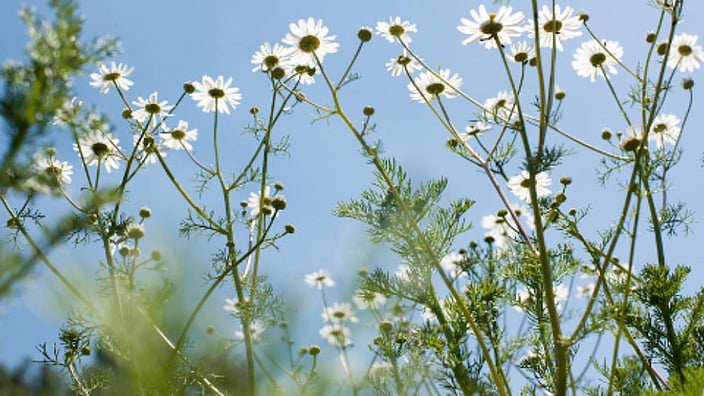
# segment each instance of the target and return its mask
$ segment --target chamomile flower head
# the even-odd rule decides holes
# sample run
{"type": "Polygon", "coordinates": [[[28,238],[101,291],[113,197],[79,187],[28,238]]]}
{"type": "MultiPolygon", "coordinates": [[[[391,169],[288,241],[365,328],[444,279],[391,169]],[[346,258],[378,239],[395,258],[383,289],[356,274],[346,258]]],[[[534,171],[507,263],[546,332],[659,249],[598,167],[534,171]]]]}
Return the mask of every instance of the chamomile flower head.
{"type": "Polygon", "coordinates": [[[397,57],[390,59],[390,61],[386,63],[386,70],[390,72],[392,76],[396,77],[402,74],[406,69],[410,75],[415,71],[422,69],[422,66],[415,58],[408,56],[407,52],[404,50],[402,54],[397,57]]]}
{"type": "Polygon", "coordinates": [[[524,63],[528,61],[536,56],[534,48],[526,41],[521,41],[517,43],[510,46],[510,50],[511,58],[514,62],[519,63],[524,63]]]}
{"type": "Polygon", "coordinates": [[[658,149],[662,149],[666,143],[674,145],[679,138],[681,132],[680,119],[674,115],[670,114],[660,114],[654,120],[651,129],[648,135],[648,140],[655,141],[658,149]]]}
{"type": "Polygon", "coordinates": [[[139,159],[146,164],[154,164],[158,161],[158,157],[157,153],[163,157],[167,156],[162,144],[156,141],[152,135],[146,134],[140,139],[140,135],[133,135],[133,145],[139,145],[138,150],[139,159]]]}
{"type": "Polygon", "coordinates": [[[592,40],[582,43],[573,56],[572,66],[579,76],[584,77],[588,77],[592,82],[596,81],[596,76],[598,75],[605,79],[605,73],[617,74],[617,65],[624,53],[623,49],[619,43],[615,41],[606,41],[600,42],[596,40],[592,40]]]}
{"type": "Polygon", "coordinates": [[[450,77],[450,69],[441,69],[435,74],[431,73],[430,71],[426,71],[417,76],[408,84],[408,88],[411,92],[410,95],[412,99],[424,104],[426,100],[430,101],[441,95],[449,99],[458,95],[455,89],[460,87],[463,82],[462,78],[456,73],[450,77]],[[436,77],[437,74],[440,78],[436,77]]]}
{"type": "Polygon", "coordinates": [[[164,127],[164,131],[160,135],[162,140],[162,144],[169,149],[174,150],[181,150],[183,149],[191,151],[193,147],[190,142],[196,141],[198,136],[198,129],[189,129],[188,121],[180,120],[177,124],[175,128],[164,127]]]}
{"type": "Polygon", "coordinates": [[[251,192],[249,197],[247,201],[247,206],[250,210],[250,218],[256,218],[259,214],[261,210],[265,215],[268,215],[274,213],[274,209],[272,206],[272,198],[270,195],[270,187],[266,186],[264,190],[264,195],[262,199],[259,189],[255,192],[251,192]]]}
{"type": "Polygon", "coordinates": [[[317,68],[305,64],[301,64],[291,68],[291,70],[286,74],[291,74],[298,83],[302,85],[311,85],[315,83],[315,79],[314,77],[317,72],[317,68]]]}
{"type": "Polygon", "coordinates": [[[333,287],[335,284],[334,280],[330,276],[327,270],[321,270],[312,273],[305,276],[304,280],[307,285],[311,287],[316,287],[322,290],[323,287],[333,287]]]}
{"type": "Polygon", "coordinates": [[[42,152],[34,155],[34,159],[31,167],[39,181],[41,183],[49,187],[57,187],[70,184],[72,180],[71,177],[73,174],[73,167],[67,161],[58,161],[53,154],[42,152]]]}
{"type": "Polygon", "coordinates": [[[514,97],[509,91],[500,91],[496,96],[486,100],[483,105],[484,113],[485,117],[499,121],[508,123],[512,118],[516,116],[516,110],[514,107],[514,97]]]}
{"type": "Polygon", "coordinates": [[[135,67],[129,67],[123,63],[117,64],[113,61],[109,67],[103,64],[99,66],[99,73],[90,73],[90,77],[93,81],[89,83],[91,86],[99,88],[100,93],[106,94],[112,86],[116,86],[124,90],[128,90],[133,84],[133,82],[126,78],[131,74],[135,67]]]}
{"type": "MultiPolygon", "coordinates": [[[[530,176],[527,170],[523,170],[521,173],[510,178],[508,182],[508,186],[512,193],[522,200],[530,203],[530,176]]],[[[535,175],[535,184],[536,194],[538,198],[546,196],[551,193],[549,187],[552,181],[549,175],[545,170],[536,174],[535,175]]]]}
{"type": "MultiPolygon", "coordinates": [[[[562,42],[582,35],[581,28],[582,23],[579,16],[574,14],[574,10],[568,6],[563,9],[557,3],[554,7],[554,14],[552,7],[545,5],[541,8],[538,17],[538,26],[540,46],[544,48],[552,48],[554,43],[557,50],[562,51],[563,47],[562,42]]],[[[531,38],[536,36],[532,18],[527,29],[531,38]]]]}
{"type": "Polygon", "coordinates": [[[78,143],[73,145],[74,150],[78,152],[80,157],[82,158],[86,165],[90,166],[103,164],[108,174],[114,169],[119,169],[119,159],[122,157],[121,150],[118,145],[119,140],[112,137],[110,133],[94,130],[79,138],[78,143]]]}
{"type": "Polygon", "coordinates": [[[634,151],[640,147],[644,135],[642,126],[628,126],[625,133],[621,137],[620,143],[620,147],[625,151],[634,151]]]}
{"type": "Polygon", "coordinates": [[[329,324],[325,325],[320,329],[319,333],[323,339],[324,339],[330,344],[339,347],[343,348],[348,346],[352,344],[351,337],[351,332],[349,328],[343,325],[335,323],[337,324],[329,324]]]}
{"type": "MultiPolygon", "coordinates": [[[[250,335],[252,342],[258,342],[266,329],[266,327],[261,321],[257,320],[253,320],[249,325],[250,331],[250,335]]],[[[235,332],[235,338],[240,341],[244,341],[245,339],[244,331],[242,330],[235,332]]]]}
{"type": "Polygon", "coordinates": [[[384,305],[387,299],[383,294],[377,292],[373,292],[362,290],[358,290],[355,294],[352,299],[355,304],[359,310],[364,310],[368,308],[377,309],[384,305]]]}
{"type": "Polygon", "coordinates": [[[351,303],[343,303],[337,302],[331,306],[324,309],[321,315],[324,321],[332,323],[336,323],[349,322],[354,323],[359,322],[351,303]]]}
{"type": "Polygon", "coordinates": [[[471,138],[481,136],[485,132],[491,129],[491,126],[483,122],[479,121],[467,125],[464,132],[460,132],[459,135],[465,141],[471,138]]]}
{"type": "Polygon", "coordinates": [[[407,44],[413,41],[409,33],[417,33],[417,26],[407,21],[402,21],[400,17],[390,17],[389,22],[381,21],[376,23],[376,33],[380,35],[390,42],[393,43],[397,38],[407,44]]]}
{"type": "Polygon", "coordinates": [[[158,117],[163,119],[174,106],[167,105],[168,101],[158,101],[158,92],[153,92],[146,100],[140,96],[136,101],[132,102],[136,107],[132,114],[133,118],[140,122],[150,121],[150,123],[154,123],[158,117]]]}
{"type": "Polygon", "coordinates": [[[240,102],[242,96],[237,87],[230,87],[232,81],[231,77],[226,80],[220,75],[214,79],[209,76],[204,75],[201,82],[196,81],[192,83],[196,91],[192,94],[192,98],[198,102],[197,106],[202,108],[203,112],[207,113],[217,111],[221,113],[230,114],[230,108],[235,109],[240,102]]]}
{"type": "MultiPolygon", "coordinates": [[[[490,237],[493,242],[493,246],[498,249],[502,249],[508,246],[509,241],[514,239],[518,233],[518,227],[512,216],[505,209],[493,214],[482,217],[481,222],[481,226],[486,230],[485,237],[490,237]]],[[[515,204],[510,206],[513,212],[522,224],[526,224],[531,229],[535,228],[534,219],[527,207],[515,204]]]]}
{"type": "Polygon", "coordinates": [[[512,13],[512,7],[508,6],[503,6],[495,13],[487,13],[486,9],[484,5],[480,5],[478,10],[469,10],[473,20],[461,18],[461,25],[458,26],[458,30],[462,33],[469,35],[469,37],[463,40],[461,44],[466,45],[476,42],[482,43],[488,49],[497,47],[497,41],[502,45],[507,44],[511,44],[511,38],[518,37],[524,32],[523,22],[524,16],[522,12],[512,13]]]}
{"type": "Polygon", "coordinates": [[[251,62],[252,64],[257,65],[251,70],[254,72],[260,71],[265,72],[270,72],[276,68],[287,69],[290,58],[291,48],[285,47],[278,43],[276,43],[272,46],[267,42],[260,46],[259,50],[252,55],[251,62]]]}
{"type": "Polygon", "coordinates": [[[704,61],[704,52],[701,46],[696,45],[699,36],[682,33],[673,38],[667,63],[668,67],[675,68],[683,72],[692,72],[700,67],[700,63],[704,61]]]}
{"type": "Polygon", "coordinates": [[[289,24],[290,31],[282,41],[286,44],[292,47],[291,51],[292,63],[298,65],[303,64],[312,67],[316,67],[316,57],[322,63],[326,55],[337,52],[339,44],[334,41],[336,36],[332,35],[328,36],[328,28],[323,25],[323,21],[309,17],[307,20],[301,19],[295,24],[293,23],[289,24]]]}
{"type": "Polygon", "coordinates": [[[462,275],[464,271],[461,265],[465,258],[460,254],[455,252],[451,252],[446,255],[440,260],[440,264],[443,269],[449,273],[451,278],[456,278],[462,275]]]}

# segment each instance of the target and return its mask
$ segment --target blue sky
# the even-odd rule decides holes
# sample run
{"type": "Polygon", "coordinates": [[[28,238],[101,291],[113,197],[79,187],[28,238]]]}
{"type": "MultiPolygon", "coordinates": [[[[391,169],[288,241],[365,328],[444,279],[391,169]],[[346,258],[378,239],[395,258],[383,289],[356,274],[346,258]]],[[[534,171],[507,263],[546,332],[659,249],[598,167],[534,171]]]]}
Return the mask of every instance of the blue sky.
{"type": "MultiPolygon", "coordinates": [[[[277,43],[288,31],[288,23],[311,16],[322,19],[340,44],[338,53],[327,56],[325,63],[329,73],[339,76],[357,46],[356,31],[362,25],[371,26],[396,14],[418,25],[412,45],[430,65],[447,67],[464,77],[464,90],[481,101],[508,87],[496,53],[477,45],[460,46],[463,36],[457,29],[460,17],[469,17],[469,10],[481,3],[473,1],[452,1],[437,7],[420,0],[352,1],[271,1],[261,8],[251,2],[221,1],[80,1],[86,21],[86,37],[108,34],[122,40],[123,53],[114,59],[135,67],[130,99],[156,92],[173,104],[185,81],[199,80],[202,75],[233,77],[233,84],[241,89],[244,100],[233,114],[221,119],[228,164],[236,169],[251,143],[240,133],[249,121],[248,108],[267,105],[268,89],[265,77],[251,72],[250,57],[263,42],[277,43]]],[[[278,289],[287,289],[292,301],[307,297],[311,308],[292,303],[293,314],[319,313],[317,295],[302,282],[303,275],[323,267],[330,270],[341,289],[353,287],[353,274],[358,266],[394,268],[398,260],[367,244],[363,226],[331,215],[336,202],[355,197],[370,184],[372,169],[365,163],[351,134],[336,119],[311,123],[313,112],[298,106],[294,115],[283,120],[278,133],[290,135],[290,157],[276,158],[273,167],[274,179],[284,181],[289,205],[281,221],[296,224],[297,234],[280,242],[281,251],[268,251],[265,269],[278,289]]],[[[460,243],[482,237],[479,220],[499,207],[488,183],[477,170],[445,150],[446,135],[424,106],[410,101],[405,79],[390,77],[383,65],[401,49],[376,36],[363,52],[354,70],[363,78],[346,88],[341,96],[349,114],[362,121],[361,107],[372,104],[376,109],[377,138],[383,140],[386,153],[397,158],[416,181],[438,176],[449,176],[448,199],[464,196],[480,201],[469,217],[478,227],[460,243]]],[[[34,351],[33,346],[44,341],[53,342],[66,307],[44,303],[65,295],[56,281],[39,271],[11,301],[0,306],[0,361],[12,362],[34,351]]],[[[172,187],[162,181],[159,169],[150,169],[142,175],[126,207],[152,206],[156,221],[146,223],[154,246],[181,260],[174,270],[198,288],[204,284],[202,274],[210,268],[205,239],[163,247],[164,242],[176,239],[178,222],[184,213],[172,187]]],[[[586,35],[568,42],[559,62],[558,84],[567,90],[562,126],[584,139],[600,144],[598,137],[602,128],[625,129],[604,84],[577,77],[569,65],[572,54],[586,35]]],[[[593,0],[561,2],[591,14],[591,26],[601,38],[619,41],[625,49],[624,62],[634,69],[646,50],[645,34],[654,24],[656,12],[642,1],[593,0]]],[[[615,218],[617,201],[602,198],[606,192],[594,182],[598,156],[579,150],[553,178],[570,175],[576,181],[569,195],[575,207],[592,206],[591,227],[605,227],[615,218]]],[[[685,153],[682,163],[670,177],[675,187],[671,197],[689,201],[690,209],[704,214],[698,183],[702,176],[700,165],[704,137],[699,131],[704,120],[696,110],[701,106],[696,102],[682,142],[685,153]]],[[[0,59],[22,59],[25,34],[17,13],[20,4],[43,5],[35,1],[2,0],[0,10],[0,59]]],[[[673,261],[694,267],[693,279],[701,279],[704,258],[691,246],[702,238],[702,225],[696,222],[692,236],[670,240],[673,261]]],[[[119,122],[120,103],[117,95],[100,95],[82,79],[76,80],[76,92],[84,101],[96,103],[102,111],[112,115],[118,131],[126,132],[119,122]]],[[[207,137],[213,118],[200,112],[190,100],[176,112],[207,137]]],[[[704,15],[704,3],[688,0],[681,31],[699,35],[704,43],[704,32],[693,16],[704,15]]],[[[224,290],[210,302],[212,313],[203,320],[218,323],[224,333],[236,330],[235,324],[224,322],[219,308],[230,293],[224,290]]],[[[182,153],[171,153],[169,160],[187,184],[195,170],[182,153]]],[[[458,126],[472,119],[474,109],[456,101],[450,105],[458,126]]],[[[676,88],[666,111],[681,115],[685,96],[676,88]]],[[[94,268],[84,262],[75,267],[64,263],[64,270],[76,276],[92,276],[94,268]]],[[[308,97],[329,103],[322,85],[308,89],[308,97]]],[[[57,138],[56,144],[67,160],[74,160],[68,141],[57,138]]],[[[617,87],[627,87],[627,76],[622,71],[613,79],[617,87]]],[[[317,343],[317,327],[303,338],[317,343]]],[[[68,250],[57,253],[59,258],[70,259],[74,254],[68,250]]],[[[245,200],[250,191],[242,191],[245,200]]]]}

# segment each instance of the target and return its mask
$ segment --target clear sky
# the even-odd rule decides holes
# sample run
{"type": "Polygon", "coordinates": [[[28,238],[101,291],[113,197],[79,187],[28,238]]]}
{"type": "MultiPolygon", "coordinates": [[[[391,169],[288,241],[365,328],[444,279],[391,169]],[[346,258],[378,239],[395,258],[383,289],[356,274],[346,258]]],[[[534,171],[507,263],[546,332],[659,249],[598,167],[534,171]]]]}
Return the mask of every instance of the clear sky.
{"type": "MultiPolygon", "coordinates": [[[[338,53],[327,56],[325,63],[330,73],[340,75],[357,46],[356,30],[397,15],[418,25],[411,45],[430,65],[447,67],[464,77],[464,90],[482,101],[509,87],[496,53],[477,45],[461,46],[464,35],[457,31],[460,17],[469,17],[469,10],[481,3],[472,1],[431,2],[422,0],[302,1],[268,1],[264,7],[247,1],[114,1],[81,1],[81,12],[87,18],[85,38],[108,34],[122,40],[123,52],[114,59],[135,67],[130,99],[159,91],[159,97],[174,103],[185,81],[199,80],[202,75],[233,77],[233,84],[241,89],[244,99],[234,114],[222,118],[227,162],[236,170],[250,145],[240,133],[249,121],[248,108],[267,106],[268,88],[265,77],[251,72],[250,57],[263,42],[279,42],[288,31],[288,23],[311,16],[322,19],[340,44],[338,53]]],[[[280,242],[281,251],[267,251],[265,269],[278,289],[288,289],[293,302],[300,298],[314,299],[308,308],[294,304],[293,313],[307,314],[320,312],[316,293],[303,284],[303,275],[323,267],[329,269],[342,288],[352,287],[355,268],[381,266],[393,271],[398,260],[368,246],[362,226],[331,215],[336,202],[358,196],[373,177],[351,134],[335,119],[311,124],[313,112],[298,106],[293,116],[284,119],[277,133],[290,135],[290,157],[277,158],[272,168],[274,179],[285,183],[288,203],[282,222],[296,224],[297,234],[280,242]]],[[[354,69],[362,78],[343,91],[342,100],[348,112],[360,122],[362,106],[373,105],[376,109],[377,138],[383,140],[386,153],[397,158],[416,181],[439,176],[450,177],[447,198],[465,196],[480,201],[469,217],[478,226],[460,244],[482,237],[479,220],[499,207],[487,180],[475,169],[443,148],[447,137],[424,106],[410,101],[404,78],[392,78],[383,65],[401,52],[399,47],[375,36],[354,69]]],[[[34,346],[42,342],[54,342],[63,311],[44,303],[60,295],[58,284],[39,267],[35,279],[24,284],[25,290],[0,306],[0,361],[11,362],[34,352],[34,346]]],[[[163,181],[158,168],[141,174],[127,207],[151,206],[157,221],[146,223],[154,244],[169,256],[183,258],[179,271],[196,288],[203,287],[203,273],[209,269],[210,253],[205,240],[163,247],[160,243],[176,239],[179,218],[185,213],[172,187],[163,181]]],[[[601,79],[596,84],[577,76],[569,65],[574,51],[587,36],[568,41],[559,61],[558,84],[567,90],[562,125],[580,138],[598,143],[602,128],[625,129],[601,79]]],[[[591,14],[590,24],[601,38],[619,41],[625,49],[624,62],[634,68],[644,56],[646,32],[654,27],[656,11],[646,5],[646,0],[624,1],[593,0],[560,2],[591,14]]],[[[616,217],[616,202],[604,198],[606,192],[594,182],[598,156],[579,150],[552,179],[569,174],[576,181],[570,194],[571,206],[593,208],[591,227],[604,228],[616,217]]],[[[701,104],[696,101],[700,86],[695,84],[695,105],[681,144],[685,151],[683,161],[671,176],[675,188],[671,197],[688,201],[691,210],[703,214],[704,204],[699,198],[703,146],[701,104]]],[[[45,7],[38,1],[1,0],[0,9],[0,60],[21,59],[26,36],[16,12],[21,3],[45,7]]],[[[701,287],[704,259],[694,246],[704,233],[700,220],[689,237],[669,241],[674,261],[694,267],[692,287],[701,287]]],[[[76,81],[76,92],[84,101],[96,103],[102,111],[112,115],[117,129],[126,132],[118,117],[121,107],[117,95],[99,95],[86,78],[76,81]]],[[[213,120],[190,101],[178,108],[177,117],[187,119],[206,137],[213,120]]],[[[694,17],[704,15],[704,3],[688,0],[681,31],[699,35],[704,45],[704,30],[694,17]]],[[[168,158],[187,184],[194,170],[183,153],[174,152],[168,158]]],[[[473,119],[474,109],[458,102],[451,106],[458,127],[473,119]]],[[[676,86],[666,111],[682,115],[685,95],[676,86]]],[[[223,313],[218,308],[230,293],[223,289],[211,302],[213,322],[223,313]]],[[[324,103],[329,102],[321,85],[308,89],[308,96],[324,103]]],[[[68,273],[93,272],[86,263],[63,264],[68,273]]],[[[56,143],[66,160],[75,160],[67,142],[58,137],[56,143]]],[[[627,75],[621,71],[614,81],[618,88],[627,86],[627,75]]],[[[306,342],[317,342],[318,323],[306,342]]],[[[70,251],[62,251],[59,257],[72,258],[70,251]]],[[[686,74],[698,82],[699,73],[686,74]]],[[[242,200],[250,193],[242,191],[242,200]]],[[[523,2],[513,2],[517,9],[523,2]]]]}

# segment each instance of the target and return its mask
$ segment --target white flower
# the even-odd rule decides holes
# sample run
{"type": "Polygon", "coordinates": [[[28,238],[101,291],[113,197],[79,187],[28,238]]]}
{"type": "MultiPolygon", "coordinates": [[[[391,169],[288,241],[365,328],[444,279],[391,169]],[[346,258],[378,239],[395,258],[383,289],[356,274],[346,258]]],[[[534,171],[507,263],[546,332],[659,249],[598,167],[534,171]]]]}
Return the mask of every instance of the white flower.
{"type": "Polygon", "coordinates": [[[704,61],[704,52],[701,46],[696,45],[699,36],[682,33],[673,38],[667,63],[668,66],[672,68],[676,68],[680,71],[687,72],[692,72],[700,67],[700,63],[704,61]]]}
{"type": "Polygon", "coordinates": [[[300,84],[305,85],[311,85],[315,83],[314,75],[316,74],[318,68],[305,65],[298,65],[290,69],[292,70],[287,71],[287,74],[292,74],[294,79],[300,84]]]}
{"type": "Polygon", "coordinates": [[[324,286],[329,287],[333,287],[335,284],[334,280],[332,280],[329,274],[326,270],[322,270],[309,274],[305,275],[305,283],[312,287],[316,287],[321,290],[324,286]]]}
{"type": "Polygon", "coordinates": [[[141,122],[149,121],[153,124],[157,116],[164,118],[166,115],[173,107],[167,105],[168,101],[158,101],[158,92],[153,92],[146,100],[140,96],[133,104],[138,107],[132,114],[135,119],[141,122]]]}
{"type": "Polygon", "coordinates": [[[456,73],[450,77],[450,69],[440,69],[437,73],[442,79],[439,78],[434,74],[428,71],[422,73],[416,77],[408,84],[408,88],[411,92],[410,95],[412,99],[421,103],[425,103],[426,99],[430,101],[439,96],[442,95],[449,99],[458,95],[455,89],[462,85],[463,81],[456,73]],[[442,80],[446,81],[447,83],[443,82],[442,80]]]}
{"type": "MultiPolygon", "coordinates": [[[[491,237],[493,240],[493,244],[496,249],[502,249],[507,247],[509,241],[516,237],[518,231],[518,227],[510,214],[506,211],[501,211],[506,214],[502,216],[493,215],[489,215],[482,217],[481,224],[483,228],[489,230],[485,233],[485,237],[491,237]]],[[[510,207],[519,220],[526,219],[522,221],[531,229],[535,229],[534,219],[527,207],[514,204],[510,207]]]]}
{"type": "Polygon", "coordinates": [[[237,298],[229,299],[231,298],[226,298],[225,300],[225,304],[223,305],[223,309],[227,312],[231,313],[232,315],[237,316],[240,314],[240,306],[239,301],[237,298]]]}
{"type": "Polygon", "coordinates": [[[160,135],[164,146],[172,150],[182,150],[180,149],[192,150],[192,146],[189,142],[197,141],[198,133],[197,129],[189,129],[188,121],[180,120],[175,128],[171,129],[164,127],[164,131],[160,135]]]}
{"type": "Polygon", "coordinates": [[[621,148],[626,151],[633,151],[640,145],[644,135],[643,132],[643,128],[640,126],[628,126],[625,132],[621,138],[620,145],[621,148]]]}
{"type": "Polygon", "coordinates": [[[121,158],[120,151],[118,144],[119,140],[114,138],[107,132],[104,133],[98,130],[94,130],[79,138],[78,143],[73,145],[74,149],[88,166],[103,164],[107,172],[110,173],[112,169],[119,169],[119,164],[118,159],[121,158]]]}
{"type": "MultiPolygon", "coordinates": [[[[577,15],[573,15],[574,10],[569,6],[562,9],[557,3],[554,8],[554,15],[552,8],[544,4],[538,16],[540,42],[540,46],[544,48],[552,48],[554,39],[556,50],[563,51],[562,42],[582,35],[580,28],[582,23],[577,15]]],[[[535,37],[533,21],[532,18],[529,22],[528,30],[530,37],[535,37]]]]}
{"type": "Polygon", "coordinates": [[[264,199],[262,200],[260,196],[260,191],[252,192],[249,197],[247,201],[247,206],[250,210],[250,216],[255,219],[259,214],[261,209],[265,210],[265,214],[270,214],[274,212],[272,205],[271,207],[270,187],[265,185],[264,194],[264,199]]]}
{"type": "Polygon", "coordinates": [[[400,40],[407,44],[413,41],[408,33],[410,32],[417,33],[417,26],[407,21],[402,22],[400,17],[390,17],[388,22],[377,22],[376,27],[376,33],[392,43],[394,42],[397,36],[400,40]]]}
{"type": "Polygon", "coordinates": [[[196,90],[192,95],[193,100],[198,101],[197,106],[202,107],[204,112],[213,112],[217,109],[221,113],[230,114],[229,107],[236,108],[242,98],[238,87],[229,87],[232,81],[231,77],[226,80],[220,74],[215,80],[209,76],[204,75],[201,82],[193,81],[193,85],[196,90]]]}
{"type": "Polygon", "coordinates": [[[71,177],[73,174],[73,167],[66,161],[60,162],[52,155],[48,155],[45,153],[37,153],[34,157],[34,161],[32,165],[32,169],[37,175],[41,181],[44,181],[51,186],[58,186],[68,184],[72,181],[71,177]]]}
{"type": "Polygon", "coordinates": [[[292,46],[291,60],[293,64],[300,65],[307,65],[311,67],[317,67],[315,57],[322,63],[326,54],[337,52],[339,44],[334,42],[335,36],[327,36],[328,32],[328,28],[324,26],[322,20],[316,20],[311,17],[306,20],[300,19],[297,24],[290,23],[290,31],[282,41],[285,44],[292,46]]]}
{"type": "Polygon", "coordinates": [[[351,332],[349,328],[343,325],[339,324],[327,324],[322,327],[319,332],[322,338],[326,340],[329,344],[344,348],[345,347],[351,345],[351,332]]]}
{"type": "Polygon", "coordinates": [[[612,74],[617,74],[617,70],[616,66],[621,59],[624,52],[622,47],[615,41],[605,41],[601,42],[594,40],[582,43],[573,56],[572,66],[579,76],[585,77],[589,77],[593,83],[598,75],[604,78],[607,71],[612,74]]]}
{"type": "Polygon", "coordinates": [[[481,136],[485,132],[491,129],[491,126],[486,124],[482,122],[477,122],[470,124],[466,127],[464,132],[460,132],[459,135],[462,139],[466,141],[471,138],[481,136]]]}
{"type": "Polygon", "coordinates": [[[124,90],[129,90],[130,86],[134,83],[126,78],[131,74],[135,67],[129,67],[121,62],[118,66],[113,60],[109,67],[102,65],[99,66],[99,73],[91,73],[89,77],[93,80],[89,84],[94,87],[99,87],[100,93],[107,93],[111,87],[115,85],[124,90]]]}
{"type": "Polygon", "coordinates": [[[392,76],[396,77],[402,74],[406,69],[410,75],[415,71],[422,69],[422,65],[414,58],[408,56],[405,50],[404,50],[403,54],[399,55],[398,57],[392,58],[385,64],[386,70],[390,72],[392,76]]]}
{"type": "Polygon", "coordinates": [[[133,144],[137,145],[139,142],[140,146],[138,149],[141,153],[141,159],[143,163],[148,164],[155,164],[158,160],[157,151],[162,157],[166,157],[166,153],[163,149],[163,145],[155,141],[154,136],[145,133],[140,142],[140,135],[133,135],[133,144]]]}
{"type": "Polygon", "coordinates": [[[260,71],[269,72],[276,68],[287,69],[290,58],[291,49],[283,46],[276,42],[273,47],[267,42],[260,46],[259,50],[252,55],[251,63],[257,65],[251,70],[254,72],[260,71]]]}
{"type": "MultiPolygon", "coordinates": [[[[524,170],[520,174],[510,178],[508,182],[508,186],[512,193],[522,200],[530,203],[530,174],[524,170]]],[[[547,172],[543,171],[536,174],[535,176],[536,190],[536,194],[538,198],[549,195],[551,192],[548,188],[552,181],[547,172]]]]}
{"type": "Polygon", "coordinates": [[[526,41],[520,41],[510,47],[511,56],[514,62],[523,63],[528,61],[536,56],[534,48],[526,41]]]}
{"type": "Polygon", "coordinates": [[[451,277],[455,278],[463,274],[463,270],[460,264],[464,261],[464,257],[458,253],[452,252],[443,257],[440,262],[441,267],[445,270],[449,272],[451,277]]]}
{"type": "Polygon", "coordinates": [[[655,141],[658,149],[663,149],[665,142],[674,145],[678,140],[680,135],[681,129],[679,125],[680,119],[674,115],[670,114],[660,114],[654,120],[650,132],[648,136],[648,140],[655,141]]]}
{"type": "MultiPolygon", "coordinates": [[[[266,329],[265,325],[257,320],[255,320],[250,323],[250,334],[252,342],[257,342],[262,334],[266,329]]],[[[244,341],[245,338],[243,330],[238,330],[235,334],[236,339],[241,340],[239,341],[244,341]]]]}
{"type": "Polygon", "coordinates": [[[480,5],[478,11],[470,10],[473,21],[465,18],[461,18],[461,24],[457,29],[462,33],[470,36],[461,42],[464,46],[477,41],[482,42],[487,49],[498,47],[495,39],[496,37],[501,45],[507,44],[511,44],[511,38],[520,36],[524,30],[524,27],[520,26],[523,22],[524,16],[522,12],[517,12],[512,14],[512,7],[503,6],[495,13],[487,13],[486,9],[484,5],[480,5]]]}
{"type": "Polygon", "coordinates": [[[321,315],[324,321],[334,323],[348,322],[357,323],[358,319],[355,315],[352,304],[348,303],[341,303],[337,302],[330,307],[325,307],[321,315]]]}
{"type": "Polygon", "coordinates": [[[516,114],[516,110],[514,107],[514,98],[512,94],[507,91],[500,91],[496,97],[487,99],[483,105],[484,113],[486,117],[490,117],[498,121],[505,122],[509,122],[516,114]]]}
{"type": "Polygon", "coordinates": [[[361,290],[358,290],[352,298],[353,301],[359,310],[364,310],[368,308],[379,309],[386,302],[386,298],[383,294],[376,292],[369,292],[361,290]]]}
{"type": "Polygon", "coordinates": [[[577,295],[576,293],[577,298],[581,299],[586,297],[590,298],[593,292],[595,287],[595,283],[593,281],[581,286],[577,286],[577,295]]]}

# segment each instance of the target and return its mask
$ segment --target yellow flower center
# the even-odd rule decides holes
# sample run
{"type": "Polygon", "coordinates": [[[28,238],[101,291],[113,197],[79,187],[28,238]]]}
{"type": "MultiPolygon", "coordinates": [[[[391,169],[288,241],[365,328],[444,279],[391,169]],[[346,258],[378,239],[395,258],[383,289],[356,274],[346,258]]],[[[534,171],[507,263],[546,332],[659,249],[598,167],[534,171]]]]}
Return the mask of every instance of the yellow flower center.
{"type": "Polygon", "coordinates": [[[678,46],[677,50],[680,55],[684,57],[688,56],[692,54],[692,50],[691,46],[687,45],[682,45],[678,46]]]}
{"type": "Polygon", "coordinates": [[[146,105],[145,105],[144,109],[147,113],[152,114],[157,114],[161,113],[162,109],[161,108],[158,104],[154,103],[150,103],[146,105]]]}
{"type": "Polygon", "coordinates": [[[109,73],[104,75],[103,78],[104,81],[114,81],[118,80],[121,76],[122,75],[118,72],[112,72],[114,73],[109,73]]]}
{"type": "Polygon", "coordinates": [[[279,64],[279,58],[274,55],[270,55],[265,57],[263,63],[267,70],[268,69],[272,69],[279,64]]]}
{"type": "Polygon", "coordinates": [[[109,154],[110,150],[108,146],[105,143],[101,142],[96,142],[91,145],[91,150],[96,156],[101,158],[109,154]]]}
{"type": "Polygon", "coordinates": [[[208,93],[212,98],[217,99],[221,98],[225,96],[225,92],[222,89],[218,88],[213,88],[209,90],[208,89],[208,93]]]}
{"type": "Polygon", "coordinates": [[[316,36],[312,35],[307,35],[301,39],[299,43],[299,47],[302,51],[307,53],[311,53],[318,49],[320,45],[320,40],[316,36]]]}
{"type": "Polygon", "coordinates": [[[557,20],[553,20],[548,22],[543,25],[544,32],[559,34],[561,30],[562,26],[562,21],[557,20]]]}
{"type": "Polygon", "coordinates": [[[186,132],[183,130],[173,130],[171,133],[173,139],[178,140],[182,140],[186,138],[186,132]]]}
{"type": "Polygon", "coordinates": [[[602,53],[596,53],[592,55],[591,55],[589,59],[590,63],[596,68],[600,67],[606,60],[606,55],[602,53]]]}
{"type": "Polygon", "coordinates": [[[433,83],[429,84],[426,88],[426,91],[431,95],[436,96],[441,94],[445,89],[445,88],[444,84],[437,82],[438,83],[433,83]]]}
{"type": "Polygon", "coordinates": [[[479,28],[481,32],[490,36],[493,37],[500,32],[503,28],[502,24],[495,21],[496,13],[489,13],[489,20],[481,23],[479,28]]]}
{"type": "Polygon", "coordinates": [[[393,36],[399,37],[405,33],[405,29],[402,26],[398,25],[394,25],[389,28],[389,34],[391,34],[393,36]]]}

